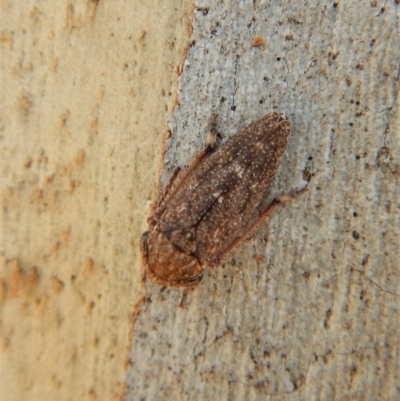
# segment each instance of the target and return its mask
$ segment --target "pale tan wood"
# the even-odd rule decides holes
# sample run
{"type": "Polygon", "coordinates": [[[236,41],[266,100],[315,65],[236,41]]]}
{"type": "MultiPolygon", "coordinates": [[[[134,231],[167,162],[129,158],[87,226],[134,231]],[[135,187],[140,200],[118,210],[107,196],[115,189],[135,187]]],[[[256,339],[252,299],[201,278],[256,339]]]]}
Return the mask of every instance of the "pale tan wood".
{"type": "Polygon", "coordinates": [[[186,50],[191,6],[190,1],[52,1],[48,0],[20,2],[4,0],[0,7],[1,91],[0,130],[1,197],[0,348],[0,399],[5,401],[88,400],[118,400],[123,392],[135,305],[141,298],[141,267],[138,243],[141,232],[145,229],[148,208],[157,191],[156,183],[162,163],[163,141],[168,129],[167,122],[177,98],[177,71],[186,50]]]}

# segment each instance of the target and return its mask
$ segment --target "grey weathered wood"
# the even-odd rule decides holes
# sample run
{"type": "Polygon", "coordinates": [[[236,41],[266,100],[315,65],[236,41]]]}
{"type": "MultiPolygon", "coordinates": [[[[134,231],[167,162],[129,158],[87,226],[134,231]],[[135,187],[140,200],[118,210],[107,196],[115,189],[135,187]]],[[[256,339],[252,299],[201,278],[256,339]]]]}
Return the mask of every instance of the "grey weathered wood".
{"type": "Polygon", "coordinates": [[[135,326],[127,380],[127,400],[256,400],[264,399],[333,400],[395,400],[400,398],[399,323],[400,283],[399,260],[399,175],[400,169],[399,68],[400,56],[398,24],[399,6],[393,1],[380,4],[373,2],[209,2],[195,3],[193,44],[189,49],[180,84],[180,103],[171,120],[172,137],[168,144],[163,181],[164,186],[176,166],[185,167],[204,145],[211,113],[219,113],[219,129],[226,138],[248,123],[272,110],[283,112],[293,124],[292,136],[274,187],[275,195],[297,191],[308,182],[308,192],[280,208],[252,239],[234,251],[221,267],[206,273],[203,282],[186,297],[186,308],[179,308],[183,290],[162,288],[147,281],[145,302],[135,326]],[[253,48],[252,43],[257,34],[265,38],[265,45],[253,48]]]}

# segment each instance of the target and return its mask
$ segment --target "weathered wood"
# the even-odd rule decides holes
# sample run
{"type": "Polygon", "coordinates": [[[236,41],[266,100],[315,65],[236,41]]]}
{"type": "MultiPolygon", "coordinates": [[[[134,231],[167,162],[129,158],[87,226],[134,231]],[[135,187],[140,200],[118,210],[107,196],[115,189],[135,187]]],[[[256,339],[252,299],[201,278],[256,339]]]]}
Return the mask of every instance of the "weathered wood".
{"type": "Polygon", "coordinates": [[[220,2],[196,3],[192,36],[189,32],[189,2],[104,2],[78,0],[71,2],[2,2],[1,25],[1,219],[0,326],[2,353],[0,359],[0,395],[6,400],[117,400],[125,386],[126,400],[313,400],[395,400],[399,399],[399,299],[399,165],[400,155],[398,6],[395,1],[378,2],[220,2]],[[157,198],[155,187],[160,167],[166,116],[172,113],[176,92],[174,69],[181,74],[179,104],[173,115],[162,181],[164,186],[176,166],[185,167],[205,143],[211,115],[218,112],[218,127],[225,138],[268,111],[285,112],[294,130],[271,196],[292,193],[309,181],[308,192],[278,209],[252,239],[235,251],[220,268],[208,270],[202,283],[182,300],[182,290],[161,288],[146,281],[144,303],[140,308],[140,280],[139,237],[145,229],[149,203],[157,198]],[[183,70],[178,68],[183,44],[191,40],[183,70]]]}
{"type": "Polygon", "coordinates": [[[190,3],[186,1],[56,1],[51,0],[18,2],[1,1],[0,46],[1,52],[0,167],[1,171],[0,264],[0,399],[6,401],[118,400],[123,390],[134,306],[141,295],[141,268],[138,241],[146,225],[146,207],[155,196],[155,185],[162,163],[163,139],[168,129],[167,120],[176,101],[177,79],[175,67],[181,63],[188,38],[190,3]]]}
{"type": "Polygon", "coordinates": [[[400,156],[398,7],[397,2],[386,2],[384,11],[374,2],[224,2],[198,3],[194,16],[192,41],[180,82],[180,105],[175,111],[171,124],[173,134],[168,146],[163,181],[165,185],[176,166],[185,167],[205,143],[208,124],[213,113],[219,113],[219,129],[225,137],[269,111],[284,112],[293,126],[290,142],[275,184],[274,196],[295,191],[309,181],[308,192],[278,209],[252,239],[226,259],[222,267],[207,272],[203,281],[184,300],[185,308],[179,308],[182,290],[161,288],[148,282],[146,299],[135,327],[127,381],[127,400],[288,400],[399,399],[399,345],[400,297],[399,244],[399,164],[400,156]],[[254,48],[254,39],[262,36],[266,43],[254,48]]]}

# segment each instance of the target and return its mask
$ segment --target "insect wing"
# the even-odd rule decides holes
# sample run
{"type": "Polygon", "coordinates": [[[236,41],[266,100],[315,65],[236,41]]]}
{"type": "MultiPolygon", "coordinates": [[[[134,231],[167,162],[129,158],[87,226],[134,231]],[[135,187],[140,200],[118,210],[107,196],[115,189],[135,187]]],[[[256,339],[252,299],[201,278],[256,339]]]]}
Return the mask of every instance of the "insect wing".
{"type": "Polygon", "coordinates": [[[159,229],[171,236],[178,230],[183,233],[187,232],[188,241],[192,241],[191,248],[201,263],[210,264],[217,262],[219,257],[246,229],[252,216],[256,213],[264,195],[273,179],[286,146],[290,132],[290,126],[289,122],[276,113],[270,113],[259,120],[247,126],[232,137],[215,152],[203,160],[191,173],[180,186],[176,193],[169,199],[159,221],[159,229]]]}

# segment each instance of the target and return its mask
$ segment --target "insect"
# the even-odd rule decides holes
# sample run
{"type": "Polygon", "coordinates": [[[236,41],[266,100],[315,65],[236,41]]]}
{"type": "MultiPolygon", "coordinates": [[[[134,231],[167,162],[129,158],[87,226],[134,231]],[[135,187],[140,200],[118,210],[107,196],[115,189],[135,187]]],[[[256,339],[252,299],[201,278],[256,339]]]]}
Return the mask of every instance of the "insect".
{"type": "Polygon", "coordinates": [[[274,112],[265,116],[245,127],[215,150],[212,145],[205,147],[176,185],[173,177],[167,187],[165,193],[160,199],[153,215],[149,220],[149,230],[141,236],[141,251],[147,273],[151,280],[160,285],[178,287],[191,287],[200,282],[206,266],[212,267],[218,265],[222,258],[242,241],[248,237],[276,206],[277,200],[260,210],[262,201],[268,190],[274,177],[287,144],[290,133],[290,124],[284,116],[274,112]]]}

